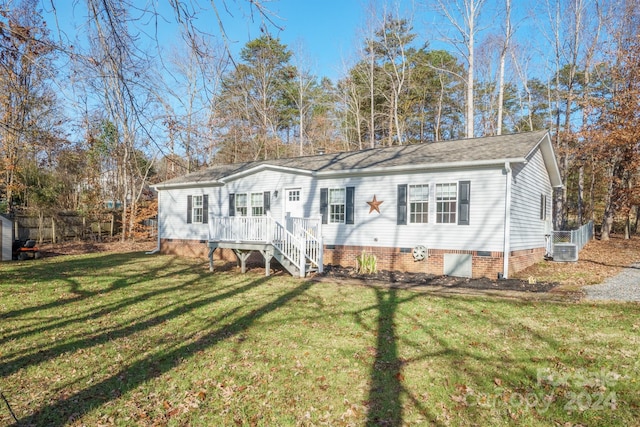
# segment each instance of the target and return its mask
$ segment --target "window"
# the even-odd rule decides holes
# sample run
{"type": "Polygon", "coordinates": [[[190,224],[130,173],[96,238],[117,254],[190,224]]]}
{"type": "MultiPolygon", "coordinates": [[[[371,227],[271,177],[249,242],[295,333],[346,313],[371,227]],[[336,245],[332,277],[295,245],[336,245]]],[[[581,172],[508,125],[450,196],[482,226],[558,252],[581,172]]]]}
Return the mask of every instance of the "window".
{"type": "Polygon", "coordinates": [[[320,189],[320,208],[323,224],[334,223],[354,224],[355,220],[354,210],[355,212],[355,187],[347,187],[345,188],[331,188],[333,189],[323,188],[320,189]]]}
{"type": "Polygon", "coordinates": [[[264,213],[264,209],[263,202],[264,200],[263,193],[251,193],[251,212],[252,216],[262,216],[264,213]]]}
{"type": "Polygon", "coordinates": [[[270,209],[270,192],[262,192],[260,193],[237,193],[239,194],[231,193],[229,195],[229,216],[264,216],[270,209]]]}
{"type": "Polygon", "coordinates": [[[329,189],[329,223],[345,223],[345,189],[343,188],[341,189],[329,189]]]}
{"type": "Polygon", "coordinates": [[[187,223],[208,223],[208,195],[188,195],[187,198],[187,223]]]}
{"type": "Polygon", "coordinates": [[[540,220],[547,220],[547,196],[543,194],[542,194],[540,198],[540,220]]]}
{"type": "Polygon", "coordinates": [[[410,213],[409,217],[410,223],[428,223],[429,211],[429,185],[409,185],[409,197],[410,213]]]}
{"type": "Polygon", "coordinates": [[[456,223],[457,201],[457,183],[447,183],[445,184],[436,184],[436,223],[456,223]]]}
{"type": "Polygon", "coordinates": [[[247,216],[248,214],[247,194],[245,193],[235,194],[235,214],[238,216],[247,216]]]}
{"type": "Polygon", "coordinates": [[[194,224],[195,223],[202,223],[203,215],[203,196],[201,195],[195,195],[197,196],[193,196],[193,211],[192,216],[194,224]]]}
{"type": "Polygon", "coordinates": [[[300,190],[289,190],[288,193],[288,201],[293,202],[301,201],[300,200],[300,190]]]}

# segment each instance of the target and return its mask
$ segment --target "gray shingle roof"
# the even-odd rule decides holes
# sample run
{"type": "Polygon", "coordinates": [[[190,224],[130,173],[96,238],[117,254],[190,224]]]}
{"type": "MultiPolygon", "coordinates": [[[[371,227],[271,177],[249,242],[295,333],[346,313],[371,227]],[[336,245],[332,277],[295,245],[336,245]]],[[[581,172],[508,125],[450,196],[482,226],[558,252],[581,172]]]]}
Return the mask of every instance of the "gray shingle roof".
{"type": "Polygon", "coordinates": [[[213,183],[227,177],[248,171],[259,166],[270,166],[290,168],[314,173],[355,171],[374,168],[378,169],[422,166],[433,167],[457,164],[484,164],[493,162],[497,164],[507,160],[523,159],[537,146],[547,133],[546,130],[526,133],[429,143],[368,149],[358,151],[337,153],[223,165],[219,165],[169,180],[157,185],[159,187],[186,184],[213,183]]]}

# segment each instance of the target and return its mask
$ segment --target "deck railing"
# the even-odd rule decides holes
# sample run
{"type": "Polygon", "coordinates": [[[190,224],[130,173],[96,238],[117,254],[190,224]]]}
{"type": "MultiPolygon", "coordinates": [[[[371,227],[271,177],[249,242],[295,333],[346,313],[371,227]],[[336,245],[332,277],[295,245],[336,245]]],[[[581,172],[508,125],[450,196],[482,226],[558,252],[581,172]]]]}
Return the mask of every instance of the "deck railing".
{"type": "Polygon", "coordinates": [[[323,247],[321,226],[322,222],[320,217],[316,218],[310,218],[292,217],[288,216],[284,219],[288,231],[302,240],[305,244],[305,258],[317,266],[318,272],[323,273],[323,247]]]}
{"type": "Polygon", "coordinates": [[[287,230],[297,235],[300,230],[304,230],[310,235],[318,239],[321,235],[321,218],[306,218],[287,216],[285,219],[285,223],[287,230]]]}
{"type": "Polygon", "coordinates": [[[238,216],[234,217],[214,217],[209,219],[209,239],[219,241],[242,242],[263,242],[267,243],[271,240],[272,230],[272,220],[269,216],[251,217],[245,217],[238,216]]]}
{"type": "Polygon", "coordinates": [[[304,277],[307,260],[316,265],[319,272],[323,271],[322,241],[320,233],[320,220],[313,219],[286,217],[286,227],[267,215],[258,217],[209,217],[209,241],[236,242],[251,242],[271,244],[300,270],[300,275],[304,277]]]}

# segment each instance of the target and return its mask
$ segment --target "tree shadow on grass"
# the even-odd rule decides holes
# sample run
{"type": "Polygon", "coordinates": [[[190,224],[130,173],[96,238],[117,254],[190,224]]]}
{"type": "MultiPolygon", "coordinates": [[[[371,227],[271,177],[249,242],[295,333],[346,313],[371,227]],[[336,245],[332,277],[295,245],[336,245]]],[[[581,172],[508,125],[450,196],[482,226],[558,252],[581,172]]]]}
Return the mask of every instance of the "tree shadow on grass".
{"type": "Polygon", "coordinates": [[[394,323],[395,316],[398,306],[397,290],[393,289],[385,290],[375,289],[378,313],[376,351],[375,359],[371,371],[371,383],[368,398],[368,410],[366,425],[371,427],[378,426],[398,426],[402,424],[402,411],[401,394],[402,390],[401,379],[401,362],[398,355],[397,339],[394,323]]]}
{"type": "MultiPolygon", "coordinates": [[[[384,289],[372,287],[377,303],[361,311],[376,310],[377,316],[374,332],[376,337],[375,354],[370,373],[370,383],[368,396],[366,401],[367,409],[366,425],[371,427],[378,426],[400,426],[405,423],[403,407],[410,404],[428,421],[429,425],[443,425],[437,415],[429,410],[405,383],[403,368],[419,361],[434,358],[444,358],[450,360],[452,372],[461,367],[455,364],[466,359],[480,361],[484,367],[489,366],[488,372],[494,371],[489,380],[498,377],[501,370],[510,369],[509,364],[514,362],[517,366],[519,361],[503,360],[498,347],[493,343],[486,343],[491,349],[492,356],[481,356],[475,352],[473,346],[453,346],[446,338],[447,330],[428,329],[424,331],[438,344],[434,347],[424,348],[423,342],[414,342],[399,334],[396,329],[397,322],[404,322],[398,318],[402,305],[416,298],[429,298],[422,294],[410,293],[392,288],[384,289]],[[400,345],[414,348],[421,355],[408,359],[401,357],[400,345]]],[[[488,319],[498,328],[508,329],[514,325],[506,323],[497,312],[479,313],[469,308],[466,300],[461,300],[451,297],[451,311],[457,311],[454,318],[467,319],[479,318],[488,319]]],[[[526,334],[541,342],[545,343],[555,352],[562,343],[522,324],[517,327],[525,330],[526,334]]],[[[464,332],[464,326],[459,333],[470,343],[474,343],[478,338],[471,333],[468,337],[464,332]]],[[[479,373],[475,373],[477,383],[488,380],[479,373]]],[[[367,327],[356,312],[356,319],[363,327],[367,327]]],[[[414,328],[424,328],[423,322],[416,322],[414,328]]],[[[531,378],[532,372],[523,372],[522,376],[531,378]]],[[[464,371],[469,374],[475,374],[468,366],[464,371]]],[[[472,414],[465,415],[474,418],[472,414]]]]}
{"type": "MultiPolygon", "coordinates": [[[[102,381],[48,405],[40,408],[30,415],[19,419],[15,426],[34,425],[61,426],[67,424],[69,419],[78,418],[122,394],[134,389],[143,383],[157,377],[181,364],[183,360],[192,357],[199,352],[212,347],[223,341],[227,340],[250,328],[257,320],[285,305],[308,290],[312,286],[312,282],[305,282],[276,298],[269,303],[244,315],[228,325],[223,326],[203,335],[194,342],[179,343],[174,347],[167,350],[159,351],[139,361],[134,362],[102,381]]],[[[203,305],[241,293],[267,282],[269,278],[261,278],[235,290],[196,302],[181,308],[177,308],[166,314],[139,324],[131,325],[119,334],[127,334],[136,332],[203,305]]],[[[87,342],[79,342],[67,348],[60,348],[57,352],[71,351],[79,347],[95,345],[95,341],[92,339],[87,342]]]]}
{"type": "MultiPolygon", "coordinates": [[[[128,323],[119,327],[103,330],[99,333],[89,336],[83,334],[75,337],[71,337],[69,342],[41,349],[31,349],[23,353],[4,353],[0,359],[4,362],[0,367],[0,377],[5,377],[24,368],[51,360],[62,355],[67,352],[73,352],[109,342],[118,339],[131,336],[139,332],[159,325],[183,314],[207,305],[230,298],[250,290],[264,282],[257,280],[240,287],[235,287],[229,290],[202,298],[193,298],[189,301],[181,300],[173,304],[156,307],[153,311],[145,314],[146,319],[128,323]]],[[[67,326],[72,323],[83,322],[98,318],[140,303],[163,294],[179,291],[187,287],[200,279],[202,275],[198,275],[194,280],[181,282],[175,286],[156,290],[122,300],[117,303],[99,307],[98,311],[90,311],[84,316],[61,320],[29,333],[40,332],[44,330],[51,330],[67,326]]],[[[15,339],[14,335],[10,335],[10,339],[15,339]]]]}
{"type": "MultiPolygon", "coordinates": [[[[211,275],[204,270],[191,281],[184,281],[170,287],[160,287],[144,293],[140,293],[95,307],[88,306],[73,310],[73,314],[62,316],[46,316],[30,320],[36,321],[24,326],[13,328],[10,332],[0,337],[0,344],[13,340],[22,339],[34,334],[38,334],[105,316],[147,300],[177,291],[188,286],[195,281],[211,275]]],[[[133,274],[117,278],[109,286],[90,291],[82,290],[79,281],[71,276],[62,280],[68,283],[70,292],[76,296],[27,307],[0,314],[0,319],[23,318],[29,314],[37,315],[48,310],[60,310],[67,306],[72,306],[97,296],[103,296],[112,292],[134,285],[140,286],[146,283],[151,282],[167,274],[180,276],[182,273],[194,275],[193,269],[187,266],[177,271],[173,266],[175,258],[171,257],[157,267],[146,270],[143,274],[133,274]]],[[[107,260],[100,256],[104,268],[110,269],[121,264],[113,264],[122,260],[118,255],[112,259],[109,255],[107,260]]],[[[19,355],[4,353],[0,360],[19,355]]],[[[71,261],[68,265],[74,267],[69,270],[74,271],[79,275],[78,269],[71,261]]],[[[41,360],[42,352],[35,358],[41,360]]],[[[0,376],[5,372],[0,367],[0,376]]],[[[40,272],[36,277],[43,277],[40,272]]],[[[218,287],[217,292],[224,290],[218,287]]],[[[104,273],[99,270],[97,274],[104,273]]]]}
{"type": "MultiPolygon", "coordinates": [[[[46,303],[23,308],[0,314],[0,319],[6,319],[25,315],[78,302],[96,295],[116,290],[139,282],[139,276],[133,276],[128,280],[115,280],[108,290],[101,289],[93,291],[82,290],[78,282],[74,277],[83,276],[91,276],[98,277],[114,267],[120,268],[124,265],[137,263],[143,258],[149,256],[142,253],[129,253],[123,254],[119,253],[88,257],[84,259],[78,259],[74,258],[63,261],[58,260],[54,263],[44,262],[34,266],[30,265],[23,269],[17,269],[13,272],[3,272],[3,283],[14,283],[20,285],[45,283],[57,280],[65,282],[69,285],[69,291],[73,296],[69,298],[59,299],[46,303]]],[[[175,261],[175,257],[170,257],[166,263],[145,272],[144,276],[151,277],[165,270],[175,261]]]]}

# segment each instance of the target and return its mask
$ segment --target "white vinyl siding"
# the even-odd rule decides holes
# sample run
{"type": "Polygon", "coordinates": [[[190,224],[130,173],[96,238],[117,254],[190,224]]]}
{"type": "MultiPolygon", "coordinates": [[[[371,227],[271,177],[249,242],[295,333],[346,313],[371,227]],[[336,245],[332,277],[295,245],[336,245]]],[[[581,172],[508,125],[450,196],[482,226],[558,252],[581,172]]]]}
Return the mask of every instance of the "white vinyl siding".
{"type": "Polygon", "coordinates": [[[203,196],[208,193],[208,215],[212,216],[219,215],[216,206],[212,205],[212,200],[218,201],[220,189],[215,187],[208,188],[196,188],[180,189],[162,190],[158,192],[158,201],[159,205],[158,220],[159,234],[161,238],[174,239],[201,240],[207,239],[209,234],[208,224],[202,221],[197,223],[193,221],[193,199],[197,196],[203,196]],[[187,223],[188,197],[191,196],[191,223],[187,223]]]}
{"type": "MultiPolygon", "coordinates": [[[[229,194],[245,193],[249,195],[252,193],[259,193],[263,196],[265,192],[270,192],[270,204],[268,208],[263,205],[263,215],[268,210],[273,218],[279,221],[283,221],[284,217],[285,199],[287,195],[286,189],[293,188],[299,188],[303,189],[297,195],[298,198],[302,197],[302,203],[303,211],[300,215],[305,217],[318,216],[318,212],[311,209],[313,208],[308,189],[312,187],[312,179],[308,176],[276,171],[264,170],[253,174],[229,181],[222,189],[222,198],[219,205],[223,207],[222,215],[228,215],[228,202],[229,194]]],[[[258,202],[262,205],[264,202],[258,202]]]]}
{"type": "Polygon", "coordinates": [[[209,193],[209,211],[211,217],[229,215],[229,193],[235,194],[279,190],[279,197],[271,199],[271,215],[278,220],[283,220],[284,188],[302,188],[304,217],[320,218],[320,188],[355,188],[354,213],[354,225],[342,223],[326,224],[322,226],[324,243],[328,245],[345,245],[412,248],[419,244],[435,249],[502,251],[505,178],[501,167],[490,167],[454,171],[336,178],[319,178],[314,183],[312,177],[272,171],[264,171],[229,182],[222,187],[161,190],[158,195],[161,206],[159,219],[161,238],[188,239],[208,239],[208,224],[185,224],[186,196],[190,194],[209,193]],[[433,221],[413,226],[397,226],[397,185],[409,183],[430,183],[430,194],[429,215],[435,219],[435,183],[458,182],[464,180],[471,181],[474,189],[472,193],[471,225],[460,226],[449,224],[438,224],[433,221]],[[369,213],[370,206],[365,202],[372,200],[374,194],[381,201],[380,212],[369,213]]]}
{"type": "Polygon", "coordinates": [[[548,175],[546,171],[540,150],[535,150],[525,164],[514,165],[513,170],[511,213],[510,245],[511,251],[545,247],[545,224],[551,217],[551,201],[552,190],[548,175]],[[546,200],[545,206],[540,206],[543,195],[546,200]],[[543,215],[545,219],[541,219],[543,215]]]}
{"type": "MultiPolygon", "coordinates": [[[[331,245],[365,246],[412,248],[418,245],[423,245],[431,249],[502,251],[505,184],[504,174],[501,166],[441,172],[426,172],[407,174],[390,174],[382,176],[366,176],[326,179],[320,179],[317,188],[332,188],[353,186],[355,190],[355,225],[337,224],[322,224],[324,244],[331,245]],[[462,181],[470,181],[473,188],[471,194],[470,225],[440,224],[435,222],[436,215],[435,192],[436,183],[458,183],[462,181]],[[428,223],[409,224],[409,190],[407,185],[407,225],[397,225],[397,209],[398,186],[408,183],[429,183],[430,194],[429,215],[432,220],[428,223]],[[366,202],[371,200],[375,194],[377,201],[384,201],[380,206],[380,212],[369,212],[370,208],[366,202]]],[[[319,212],[319,196],[313,202],[315,207],[312,211],[319,212]]]]}

